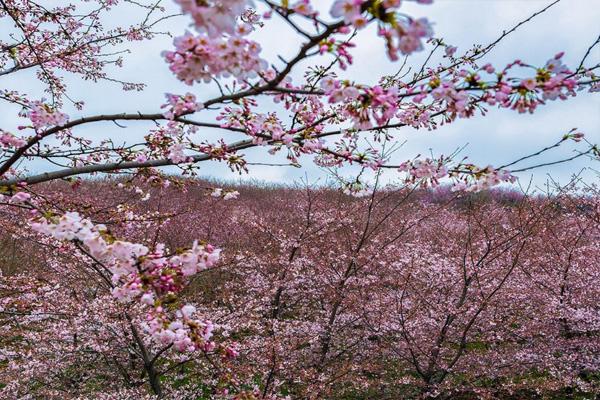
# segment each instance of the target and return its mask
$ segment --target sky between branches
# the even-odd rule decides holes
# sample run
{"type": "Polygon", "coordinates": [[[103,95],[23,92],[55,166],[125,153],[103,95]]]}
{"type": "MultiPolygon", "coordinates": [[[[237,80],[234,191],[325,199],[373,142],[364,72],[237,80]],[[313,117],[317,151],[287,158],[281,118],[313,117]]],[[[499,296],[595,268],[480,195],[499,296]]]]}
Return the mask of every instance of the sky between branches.
{"type": "MultiPolygon", "coordinates": [[[[460,154],[478,165],[501,165],[553,143],[572,128],[578,128],[592,143],[600,143],[600,96],[581,92],[578,96],[567,101],[555,101],[539,108],[535,114],[519,114],[512,110],[490,108],[488,115],[457,121],[430,132],[407,127],[393,132],[395,139],[406,144],[393,155],[391,162],[398,163],[420,154],[437,156],[450,153],[458,147],[467,146],[460,154]]],[[[167,36],[160,36],[149,42],[133,42],[131,54],[126,56],[124,68],[112,70],[112,75],[121,79],[148,84],[143,92],[122,92],[119,85],[87,82],[67,76],[71,99],[86,101],[84,111],[77,111],[68,105],[64,109],[73,117],[103,113],[132,112],[157,112],[164,99],[164,92],[183,94],[189,90],[203,101],[219,94],[215,85],[199,84],[189,87],[178,81],[169,71],[160,54],[162,50],[171,48],[172,39],[167,36]]],[[[564,0],[506,38],[482,61],[501,67],[517,58],[534,65],[541,65],[559,51],[565,51],[564,61],[568,66],[575,67],[587,49],[600,34],[600,0],[564,0]]],[[[503,32],[551,2],[546,0],[436,0],[432,6],[418,6],[407,2],[403,10],[411,16],[427,16],[434,24],[435,36],[458,48],[459,55],[475,44],[487,45],[503,32]]],[[[400,64],[390,62],[385,54],[384,43],[371,29],[359,33],[356,48],[351,50],[356,62],[341,76],[366,84],[376,84],[379,76],[395,73],[400,64]]],[[[287,59],[296,52],[301,39],[286,25],[275,17],[254,36],[263,46],[263,58],[276,63],[278,54],[287,59]]],[[[242,178],[287,183],[308,176],[310,181],[325,180],[328,174],[314,165],[309,157],[304,157],[303,168],[250,165],[250,174],[242,178]]],[[[97,139],[110,137],[117,142],[133,143],[143,137],[150,126],[137,123],[126,123],[127,130],[110,123],[100,123],[82,128],[80,132],[97,139]]],[[[586,166],[599,167],[581,158],[573,162],[519,174],[521,183],[525,185],[532,179],[535,185],[543,185],[549,175],[563,183],[586,166]]],[[[41,93],[41,89],[32,72],[24,71],[0,79],[2,87],[28,93],[41,93]]],[[[239,176],[222,164],[212,162],[202,165],[201,175],[212,178],[238,180],[239,176]]],[[[283,156],[270,156],[261,147],[245,151],[248,162],[267,163],[286,163],[283,156]]],[[[177,17],[164,22],[158,29],[176,36],[183,34],[189,22],[188,17],[177,17]]],[[[15,117],[19,109],[3,108],[0,112],[0,121],[10,129],[24,122],[15,117]]],[[[550,153],[537,161],[551,161],[573,155],[574,146],[568,145],[550,153]]],[[[121,11],[105,25],[131,24],[131,15],[121,11]]],[[[425,51],[409,57],[408,65],[418,68],[429,52],[425,51]]],[[[223,136],[222,132],[203,130],[196,136],[215,140],[223,136]]],[[[329,0],[313,0],[323,15],[328,15],[329,0]]],[[[600,62],[600,47],[596,47],[588,59],[589,66],[600,62]]],[[[301,82],[304,63],[293,70],[294,82],[301,82]]],[[[194,116],[196,120],[211,121],[215,115],[201,112],[194,116]]],[[[268,111],[273,105],[270,101],[261,103],[261,112],[268,111]]],[[[225,132],[226,141],[235,141],[241,137],[225,132]]],[[[31,165],[31,172],[42,172],[42,165],[31,165]]],[[[385,181],[394,180],[395,174],[388,170],[385,181]]],[[[599,179],[592,170],[585,175],[592,179],[599,179]]],[[[170,1],[164,0],[172,11],[178,11],[170,1]]],[[[344,171],[350,177],[355,170],[347,167],[344,171]]],[[[326,63],[330,59],[323,57],[314,60],[326,63]]],[[[441,60],[441,53],[431,66],[441,60]]]]}

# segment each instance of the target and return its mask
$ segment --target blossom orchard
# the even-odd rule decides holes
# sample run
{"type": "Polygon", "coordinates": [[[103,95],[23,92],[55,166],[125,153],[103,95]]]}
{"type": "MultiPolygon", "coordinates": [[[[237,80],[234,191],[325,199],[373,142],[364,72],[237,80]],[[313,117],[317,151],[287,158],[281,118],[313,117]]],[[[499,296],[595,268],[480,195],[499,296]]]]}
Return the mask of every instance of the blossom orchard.
{"type": "MultiPolygon", "coordinates": [[[[239,314],[229,322],[245,334],[241,344],[240,363],[254,365],[253,374],[261,370],[263,393],[276,393],[285,388],[300,398],[327,398],[353,394],[412,398],[460,395],[470,398],[505,398],[523,391],[523,398],[539,393],[560,395],[565,388],[591,394],[598,388],[592,377],[598,369],[596,335],[598,330],[597,291],[585,283],[597,275],[594,260],[598,259],[598,229],[591,218],[596,214],[572,208],[572,196],[537,200],[522,195],[504,205],[499,198],[479,203],[471,197],[453,194],[452,207],[413,199],[405,193],[381,193],[349,203],[337,203],[325,193],[308,192],[297,206],[289,206],[286,229],[279,228],[276,215],[256,211],[239,220],[247,233],[260,240],[235,255],[243,263],[230,278],[221,283],[224,292],[251,292],[250,299],[228,297],[239,314]],[[535,371],[549,373],[543,380],[535,371]]],[[[226,312],[214,301],[214,315],[226,312]]],[[[598,198],[589,201],[598,208],[598,198]]]]}
{"type": "MultiPolygon", "coordinates": [[[[65,112],[65,101],[83,111],[86,105],[71,98],[62,74],[73,73],[87,80],[120,83],[124,90],[143,90],[143,84],[121,81],[108,75],[108,66],[121,65],[124,52],[137,41],[152,40],[160,33],[160,22],[171,17],[160,4],[100,0],[48,7],[29,1],[0,0],[0,18],[14,29],[0,43],[0,76],[6,79],[34,68],[50,100],[13,90],[2,90],[0,100],[20,108],[17,117],[25,121],[15,129],[0,127],[0,201],[9,208],[29,210],[26,218],[34,231],[71,244],[103,268],[101,275],[108,278],[112,295],[122,302],[135,304],[145,310],[144,332],[158,345],[184,353],[213,352],[220,348],[211,340],[213,328],[210,315],[199,315],[194,305],[182,303],[179,296],[198,273],[219,263],[220,249],[199,240],[186,250],[170,249],[160,243],[131,241],[114,237],[107,225],[86,217],[84,209],[66,209],[60,205],[65,199],[55,193],[45,198],[35,185],[56,180],[70,180],[76,189],[80,175],[127,173],[165,190],[175,180],[160,173],[159,167],[175,166],[192,175],[204,161],[215,160],[226,163],[234,172],[247,173],[248,166],[242,150],[266,146],[268,154],[284,153],[291,164],[299,164],[301,156],[311,155],[317,165],[330,168],[356,164],[374,171],[397,170],[405,183],[436,187],[445,179],[457,190],[475,191],[515,180],[516,162],[502,166],[479,166],[443,155],[436,159],[417,157],[393,166],[383,151],[367,143],[394,142],[393,130],[403,127],[434,130],[439,124],[476,116],[492,106],[520,112],[532,112],[549,101],[563,101],[583,91],[598,92],[597,65],[587,65],[595,41],[576,67],[564,66],[561,53],[550,57],[546,65],[534,66],[518,59],[505,66],[479,65],[479,60],[492,51],[496,43],[471,49],[459,56],[456,48],[434,37],[432,25],[426,18],[416,19],[402,12],[401,1],[334,0],[327,16],[316,10],[316,2],[221,0],[195,1],[175,0],[175,5],[189,20],[194,31],[174,38],[173,48],[163,51],[162,58],[175,77],[194,89],[182,94],[167,93],[165,104],[157,99],[157,113],[126,112],[75,117],[65,112]],[[368,35],[373,24],[382,49],[393,63],[430,46],[445,53],[444,64],[424,67],[410,78],[386,75],[374,86],[342,78],[353,59],[356,35],[368,35]],[[109,137],[97,142],[79,134],[78,129],[105,121],[145,121],[153,124],[142,143],[118,145],[109,137]],[[303,41],[290,59],[266,60],[260,43],[252,38],[257,32],[268,29],[275,18],[281,19],[303,41]],[[128,27],[106,29],[99,21],[122,9],[137,9],[141,20],[128,27]],[[294,83],[290,74],[307,60],[319,66],[308,70],[302,82],[294,83]],[[224,137],[214,143],[200,137],[201,129],[222,129],[224,137]],[[199,95],[209,83],[221,90],[218,97],[201,99],[199,95]],[[28,173],[28,164],[41,161],[49,170],[38,174],[28,173]],[[259,110],[259,99],[273,100],[273,111],[265,113],[259,110]],[[233,143],[225,139],[234,132],[244,138],[233,143]],[[216,118],[208,111],[217,109],[216,118]]],[[[598,149],[577,131],[570,131],[546,151],[571,140],[586,145],[576,157],[598,157],[598,149]]],[[[206,195],[223,200],[236,199],[239,193],[213,187],[206,195]]],[[[344,188],[348,194],[369,194],[361,181],[344,188]]],[[[229,357],[237,354],[236,346],[219,349],[229,357]]],[[[154,393],[161,394],[157,381],[150,376],[154,393]]],[[[431,1],[417,0],[418,5],[429,8],[431,1]]],[[[148,201],[149,191],[141,199],[148,201]]],[[[25,218],[20,212],[14,218],[25,218]]]]}
{"type": "MultiPolygon", "coordinates": [[[[14,322],[2,325],[7,338],[22,335],[31,346],[18,340],[5,347],[28,357],[8,355],[11,380],[4,393],[36,392],[47,397],[64,398],[64,393],[95,399],[100,389],[116,397],[142,398],[153,385],[167,398],[186,398],[210,390],[209,398],[252,396],[259,398],[330,398],[355,396],[504,398],[517,395],[527,398],[537,393],[561,399],[572,390],[586,397],[599,389],[593,374],[598,370],[598,288],[588,283],[597,279],[599,200],[592,186],[584,197],[568,190],[556,197],[538,198],[516,193],[493,192],[487,200],[472,192],[418,191],[419,182],[402,190],[377,189],[371,195],[356,199],[337,190],[304,188],[284,189],[241,187],[236,201],[223,201],[221,193],[190,182],[185,193],[175,188],[145,188],[151,195],[149,201],[132,200],[126,210],[112,211],[111,202],[124,203],[119,188],[110,181],[82,183],[76,199],[80,207],[94,198],[94,208],[87,210],[92,220],[103,219],[113,232],[129,236],[133,242],[150,235],[174,250],[203,234],[224,250],[217,265],[198,272],[186,291],[177,292],[179,302],[154,294],[183,323],[209,324],[200,317],[188,317],[181,304],[194,304],[195,316],[211,316],[215,349],[194,343],[195,349],[178,350],[182,336],[175,320],[163,324],[163,329],[147,335],[149,306],[142,301],[124,302],[110,301],[115,286],[110,279],[89,279],[95,268],[115,266],[94,249],[97,264],[84,252],[73,252],[73,244],[10,225],[10,218],[0,219],[14,237],[26,241],[18,246],[38,258],[44,247],[54,250],[25,274],[3,277],[1,290],[19,290],[3,299],[2,307],[14,322]],[[61,373],[48,374],[49,367],[61,373]],[[35,382],[45,382],[43,390],[35,382]]],[[[66,183],[44,190],[44,195],[70,188],[66,183]]]]}

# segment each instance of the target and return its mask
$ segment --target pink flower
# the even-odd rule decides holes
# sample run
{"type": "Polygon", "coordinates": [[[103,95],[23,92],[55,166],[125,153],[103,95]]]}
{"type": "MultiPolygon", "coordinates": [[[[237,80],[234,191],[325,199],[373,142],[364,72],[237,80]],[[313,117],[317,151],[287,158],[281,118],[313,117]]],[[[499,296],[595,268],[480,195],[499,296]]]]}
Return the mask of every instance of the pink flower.
{"type": "Polygon", "coordinates": [[[553,58],[548,60],[546,63],[544,68],[550,72],[554,74],[568,73],[569,69],[562,63],[561,58],[563,57],[564,53],[565,52],[558,52],[553,58]]]}
{"type": "Polygon", "coordinates": [[[181,310],[182,315],[186,318],[191,318],[191,316],[195,313],[196,309],[193,305],[189,305],[189,304],[182,307],[181,310]]]}
{"type": "Polygon", "coordinates": [[[311,7],[310,0],[299,0],[291,7],[296,13],[307,16],[311,16],[316,14],[315,10],[311,7]]]}
{"type": "Polygon", "coordinates": [[[239,192],[237,191],[228,191],[223,198],[225,200],[237,199],[239,195],[239,192]]]}
{"type": "Polygon", "coordinates": [[[31,194],[24,192],[18,192],[12,196],[9,201],[9,202],[14,204],[23,203],[27,201],[31,198],[31,194]]]}
{"type": "Polygon", "coordinates": [[[454,55],[457,50],[457,47],[453,46],[447,46],[445,50],[445,52],[446,56],[451,57],[454,55]]]}
{"type": "Polygon", "coordinates": [[[433,33],[431,26],[427,19],[421,17],[420,19],[407,21],[399,21],[397,25],[394,29],[389,29],[380,30],[379,35],[385,37],[388,42],[388,55],[393,59],[398,59],[397,51],[404,55],[408,55],[416,51],[419,51],[423,49],[422,39],[431,37],[433,33]],[[397,40],[397,44],[393,43],[394,39],[397,40]]]}
{"type": "Polygon", "coordinates": [[[14,136],[12,133],[4,131],[0,129],[0,147],[5,147],[3,148],[11,147],[18,148],[24,146],[27,142],[21,138],[14,136]]]}
{"type": "Polygon", "coordinates": [[[261,49],[259,43],[237,36],[232,36],[228,38],[202,35],[194,37],[188,32],[185,36],[174,39],[175,51],[163,52],[163,56],[169,65],[170,70],[181,80],[189,85],[199,81],[209,82],[214,78],[233,76],[241,82],[249,79],[258,77],[268,66],[267,62],[259,57],[261,49]]]}
{"type": "Polygon", "coordinates": [[[247,5],[249,5],[249,1],[245,0],[210,0],[199,2],[195,0],[175,0],[181,7],[182,11],[191,15],[194,21],[196,28],[201,32],[206,32],[209,36],[214,38],[219,37],[224,33],[233,34],[236,26],[236,19],[244,12],[247,5]]]}
{"type": "Polygon", "coordinates": [[[361,14],[361,6],[366,1],[362,0],[336,0],[333,4],[330,12],[333,17],[337,18],[344,17],[344,21],[348,24],[352,24],[355,18],[361,14]]]}
{"type": "Polygon", "coordinates": [[[365,28],[368,24],[368,19],[362,15],[356,15],[352,20],[352,25],[357,29],[361,29],[365,28]]]}
{"type": "Polygon", "coordinates": [[[25,115],[30,119],[33,125],[37,129],[42,129],[50,127],[63,125],[68,119],[67,115],[58,111],[50,106],[38,101],[30,102],[30,110],[25,115]]]}
{"type": "Polygon", "coordinates": [[[141,296],[141,302],[148,305],[153,305],[154,303],[154,295],[151,293],[145,293],[145,294],[141,296]]]}
{"type": "Polygon", "coordinates": [[[491,74],[495,72],[495,68],[490,64],[486,64],[481,68],[486,72],[491,74]]]}
{"type": "Polygon", "coordinates": [[[185,148],[184,144],[180,143],[176,143],[176,144],[171,145],[168,150],[168,154],[167,156],[173,163],[178,164],[186,162],[188,158],[183,152],[185,148]]]}
{"type": "Polygon", "coordinates": [[[173,119],[178,116],[191,113],[200,110],[205,106],[203,104],[196,101],[196,96],[190,93],[187,93],[183,96],[166,93],[165,95],[167,99],[167,104],[163,104],[160,108],[165,108],[171,106],[169,110],[163,114],[167,119],[173,119]]]}
{"type": "Polygon", "coordinates": [[[572,140],[576,142],[580,142],[584,137],[585,135],[582,133],[578,132],[571,135],[572,140]]]}
{"type": "Polygon", "coordinates": [[[521,84],[522,86],[531,91],[532,91],[537,87],[537,83],[535,78],[527,78],[523,80],[522,79],[521,84]]]}

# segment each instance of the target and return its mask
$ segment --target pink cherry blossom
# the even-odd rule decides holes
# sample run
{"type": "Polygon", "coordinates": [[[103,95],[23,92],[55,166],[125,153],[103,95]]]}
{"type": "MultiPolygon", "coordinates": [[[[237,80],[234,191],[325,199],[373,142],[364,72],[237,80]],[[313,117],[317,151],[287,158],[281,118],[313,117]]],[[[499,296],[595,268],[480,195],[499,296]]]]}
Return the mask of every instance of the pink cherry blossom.
{"type": "Polygon", "coordinates": [[[175,51],[167,51],[162,54],[169,65],[170,70],[181,80],[190,85],[194,82],[210,82],[213,77],[227,77],[232,76],[241,81],[257,77],[263,71],[267,68],[267,63],[258,56],[261,50],[259,43],[237,36],[233,36],[229,38],[213,37],[201,35],[194,37],[189,31],[186,35],[175,39],[175,51]]]}
{"type": "Polygon", "coordinates": [[[168,103],[161,106],[163,108],[170,107],[170,109],[163,114],[168,119],[173,119],[177,116],[179,116],[193,112],[199,110],[203,108],[203,104],[196,101],[195,95],[188,93],[184,96],[180,96],[172,94],[166,94],[168,103]]]}
{"type": "Polygon", "coordinates": [[[241,15],[249,4],[248,0],[213,0],[200,2],[193,0],[175,0],[180,6],[183,12],[190,14],[194,22],[195,27],[201,32],[206,32],[212,38],[220,37],[222,33],[226,33],[233,34],[236,26],[236,18],[241,15]]]}
{"type": "Polygon", "coordinates": [[[64,124],[68,119],[67,115],[57,110],[50,106],[39,101],[33,101],[29,107],[29,111],[24,112],[30,120],[35,129],[41,129],[64,124]]]}

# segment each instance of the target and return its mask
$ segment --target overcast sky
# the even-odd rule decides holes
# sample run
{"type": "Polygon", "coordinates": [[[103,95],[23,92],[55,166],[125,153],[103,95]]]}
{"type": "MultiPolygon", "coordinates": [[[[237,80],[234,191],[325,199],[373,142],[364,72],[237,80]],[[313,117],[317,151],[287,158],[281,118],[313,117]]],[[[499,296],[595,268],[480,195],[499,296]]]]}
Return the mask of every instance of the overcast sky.
{"type": "MultiPolygon", "coordinates": [[[[491,109],[487,116],[458,121],[431,132],[404,128],[393,133],[397,139],[407,143],[395,154],[393,162],[409,159],[418,154],[448,154],[458,147],[467,145],[462,155],[468,156],[471,161],[483,165],[500,165],[553,143],[575,126],[593,143],[600,143],[600,95],[582,92],[575,98],[564,101],[549,102],[534,114],[519,114],[510,110],[491,109]]],[[[214,86],[201,84],[188,87],[175,79],[160,56],[161,50],[171,48],[171,38],[164,36],[150,42],[136,43],[133,53],[127,56],[124,68],[116,70],[112,74],[121,79],[147,83],[147,89],[142,92],[122,92],[119,86],[105,83],[95,84],[67,76],[71,98],[86,100],[84,111],[67,110],[72,117],[102,113],[133,112],[157,112],[166,92],[177,93],[194,92],[199,99],[208,99],[218,94],[214,86]]],[[[534,65],[542,65],[557,52],[565,51],[564,62],[570,66],[576,66],[588,47],[600,34],[600,0],[564,0],[503,40],[485,60],[501,67],[517,58],[534,65]]],[[[406,2],[403,11],[413,16],[427,16],[434,24],[435,36],[458,47],[458,52],[466,51],[474,44],[489,44],[503,32],[551,2],[544,0],[436,0],[432,6],[419,6],[406,2]]],[[[352,51],[356,61],[342,77],[373,85],[381,75],[395,72],[399,65],[387,60],[383,42],[369,29],[359,35],[356,48],[352,51]]],[[[262,43],[264,58],[276,64],[278,54],[286,58],[295,53],[299,40],[287,26],[275,18],[254,36],[262,43]]],[[[303,160],[304,168],[252,166],[250,177],[273,182],[291,182],[307,175],[313,181],[326,175],[307,158],[303,160]]],[[[99,123],[77,131],[95,138],[110,137],[117,141],[134,141],[147,133],[148,125],[127,122],[127,129],[120,129],[111,123],[99,123]]],[[[533,171],[533,180],[538,186],[546,181],[548,175],[565,182],[570,175],[591,164],[581,159],[575,162],[533,171]]],[[[30,94],[40,93],[38,83],[28,71],[0,78],[0,87],[17,89],[30,94]]],[[[227,179],[238,179],[238,175],[230,172],[224,165],[212,162],[202,165],[202,175],[227,179]]],[[[190,20],[183,17],[168,20],[159,29],[176,35],[183,34],[190,20]]],[[[245,151],[250,162],[277,162],[282,160],[268,155],[263,147],[245,151]]],[[[13,128],[21,122],[13,116],[17,110],[3,107],[0,111],[1,127],[13,128]]],[[[540,160],[553,160],[573,154],[573,146],[567,146],[540,160]]],[[[129,13],[121,12],[113,19],[106,21],[107,25],[132,22],[129,13]]],[[[327,14],[331,0],[313,0],[323,14],[327,14]]],[[[596,47],[589,58],[588,65],[600,63],[600,48],[596,47]]],[[[409,58],[410,65],[420,66],[426,51],[409,58]]],[[[296,82],[301,81],[302,65],[292,71],[296,82]]],[[[218,137],[214,131],[201,131],[201,135],[214,139],[218,137]]],[[[520,174],[521,180],[527,182],[531,177],[531,173],[520,174]]],[[[205,118],[201,112],[196,119],[208,121],[211,117],[205,118]]],[[[236,141],[236,135],[226,136],[236,141]]]]}

